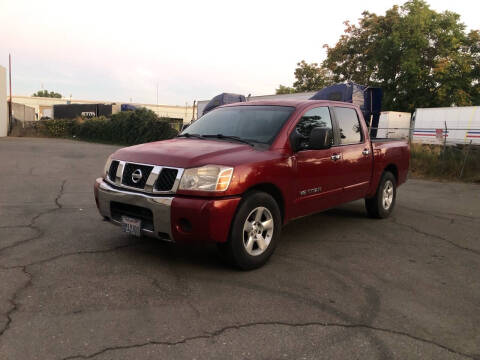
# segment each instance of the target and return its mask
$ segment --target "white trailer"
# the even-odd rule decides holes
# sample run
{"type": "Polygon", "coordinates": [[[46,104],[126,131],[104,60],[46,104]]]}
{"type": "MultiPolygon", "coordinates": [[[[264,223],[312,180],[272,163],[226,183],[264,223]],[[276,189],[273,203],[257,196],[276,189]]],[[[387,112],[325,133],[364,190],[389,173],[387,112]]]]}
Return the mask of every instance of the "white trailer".
{"type": "Polygon", "coordinates": [[[480,106],[468,106],[466,107],[421,108],[415,110],[412,120],[414,127],[412,138],[412,142],[432,144],[443,144],[445,139],[447,144],[466,144],[470,143],[480,145],[480,106]]]}
{"type": "Polygon", "coordinates": [[[409,137],[410,131],[409,132],[411,118],[411,114],[406,112],[385,111],[381,113],[379,120],[378,128],[376,138],[401,138],[405,139],[409,137]]]}

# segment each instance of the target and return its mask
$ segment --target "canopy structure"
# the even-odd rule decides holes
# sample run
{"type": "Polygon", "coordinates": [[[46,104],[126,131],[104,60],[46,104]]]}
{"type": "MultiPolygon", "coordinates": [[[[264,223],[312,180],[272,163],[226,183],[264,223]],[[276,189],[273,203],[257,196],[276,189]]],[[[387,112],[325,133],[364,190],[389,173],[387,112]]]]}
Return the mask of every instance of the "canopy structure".
{"type": "Polygon", "coordinates": [[[202,115],[204,115],[208,112],[219,106],[232,103],[241,102],[246,102],[246,100],[245,96],[237,94],[229,93],[222,93],[212,98],[208,104],[205,107],[203,111],[202,115]]]}
{"type": "Polygon", "coordinates": [[[372,128],[370,132],[371,136],[375,137],[376,135],[378,125],[381,111],[382,92],[381,88],[369,87],[350,82],[331,85],[319,91],[310,98],[312,100],[328,100],[352,103],[360,107],[368,126],[372,128]]]}

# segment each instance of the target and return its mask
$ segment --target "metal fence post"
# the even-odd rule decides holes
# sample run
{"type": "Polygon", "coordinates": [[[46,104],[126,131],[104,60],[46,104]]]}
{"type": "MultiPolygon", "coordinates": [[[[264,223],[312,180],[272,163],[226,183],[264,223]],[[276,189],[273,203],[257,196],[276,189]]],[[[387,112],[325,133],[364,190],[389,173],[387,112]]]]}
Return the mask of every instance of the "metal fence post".
{"type": "Polygon", "coordinates": [[[467,161],[471,146],[472,142],[472,140],[471,139],[468,145],[467,150],[467,151],[465,155],[464,161],[462,166],[459,178],[461,179],[463,175],[464,169],[466,165],[467,161]]]}
{"type": "Polygon", "coordinates": [[[447,134],[448,130],[446,121],[444,122],[445,126],[444,139],[443,149],[443,153],[445,154],[446,146],[446,142],[447,134]]]}

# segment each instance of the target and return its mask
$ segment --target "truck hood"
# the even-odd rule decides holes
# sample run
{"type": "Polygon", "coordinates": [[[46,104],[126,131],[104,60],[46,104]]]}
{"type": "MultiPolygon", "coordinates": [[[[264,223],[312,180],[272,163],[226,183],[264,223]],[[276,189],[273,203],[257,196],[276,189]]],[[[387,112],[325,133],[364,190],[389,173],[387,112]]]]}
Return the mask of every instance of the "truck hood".
{"type": "Polygon", "coordinates": [[[233,166],[238,164],[252,161],[255,157],[255,153],[261,152],[246,144],[236,143],[224,140],[210,140],[194,139],[177,138],[173,139],[143,144],[120,149],[113,154],[112,158],[118,160],[147,164],[185,168],[195,167],[209,164],[226,165],[233,166]]]}

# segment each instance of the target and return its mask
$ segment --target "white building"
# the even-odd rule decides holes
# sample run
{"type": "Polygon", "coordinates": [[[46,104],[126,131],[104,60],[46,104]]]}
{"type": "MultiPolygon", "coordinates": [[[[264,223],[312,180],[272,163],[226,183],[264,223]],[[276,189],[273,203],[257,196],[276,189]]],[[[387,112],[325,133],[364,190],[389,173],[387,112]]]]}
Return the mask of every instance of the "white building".
{"type": "MultiPolygon", "coordinates": [[[[0,101],[0,137],[4,137],[7,136],[8,128],[8,112],[7,101],[3,100],[4,101],[0,101]]],[[[7,88],[6,71],[5,67],[0,66],[0,99],[7,99],[7,88]]]]}

